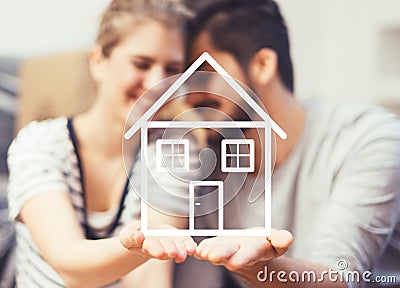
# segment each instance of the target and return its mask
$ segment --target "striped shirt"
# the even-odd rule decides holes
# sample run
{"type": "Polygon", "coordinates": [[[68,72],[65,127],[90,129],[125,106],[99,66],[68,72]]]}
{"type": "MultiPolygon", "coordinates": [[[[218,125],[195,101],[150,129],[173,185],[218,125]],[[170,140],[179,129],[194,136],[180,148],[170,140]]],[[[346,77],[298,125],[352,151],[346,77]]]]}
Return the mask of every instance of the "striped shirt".
{"type": "MultiPolygon", "coordinates": [[[[39,122],[33,122],[26,127],[22,129],[9,148],[8,161],[10,173],[8,195],[10,219],[17,220],[21,207],[27,200],[40,193],[54,191],[54,193],[65,193],[55,191],[64,191],[68,193],[83,230],[89,226],[94,238],[102,238],[116,236],[121,228],[130,222],[140,218],[140,199],[128,183],[125,188],[118,211],[108,217],[109,223],[101,223],[100,227],[94,223],[96,219],[87,219],[94,217],[93,213],[86,216],[81,170],[79,160],[79,152],[71,123],[66,117],[39,122]]],[[[63,280],[42,257],[32,238],[28,229],[23,223],[16,221],[17,245],[17,274],[16,278],[18,287],[65,287],[63,280]]],[[[163,175],[162,185],[170,186],[179,190],[179,184],[163,175]]],[[[166,205],[173,209],[181,206],[166,200],[166,205]]],[[[136,181],[136,185],[140,186],[140,177],[130,177],[131,181],[136,181]]],[[[140,161],[136,161],[132,174],[140,167],[140,161]]],[[[149,151],[153,149],[155,145],[149,145],[149,151]]],[[[148,153],[152,156],[156,153],[148,153]]]]}

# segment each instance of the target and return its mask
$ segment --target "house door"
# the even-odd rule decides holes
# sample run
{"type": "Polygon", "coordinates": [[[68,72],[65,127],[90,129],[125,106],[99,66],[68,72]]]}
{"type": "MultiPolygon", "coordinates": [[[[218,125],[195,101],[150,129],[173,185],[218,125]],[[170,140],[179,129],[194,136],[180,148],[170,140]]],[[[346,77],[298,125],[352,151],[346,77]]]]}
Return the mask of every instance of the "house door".
{"type": "Polygon", "coordinates": [[[189,230],[202,229],[214,229],[223,230],[223,181],[191,181],[189,184],[189,230]],[[206,216],[211,213],[217,213],[218,215],[217,220],[213,223],[209,223],[208,227],[197,227],[198,225],[196,223],[195,218],[200,217],[208,217],[206,216]]]}

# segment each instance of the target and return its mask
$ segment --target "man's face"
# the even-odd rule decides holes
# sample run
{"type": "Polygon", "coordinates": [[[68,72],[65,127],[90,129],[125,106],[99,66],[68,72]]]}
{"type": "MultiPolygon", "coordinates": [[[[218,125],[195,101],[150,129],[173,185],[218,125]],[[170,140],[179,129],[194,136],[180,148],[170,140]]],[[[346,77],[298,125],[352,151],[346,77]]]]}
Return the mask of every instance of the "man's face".
{"type": "MultiPolygon", "coordinates": [[[[192,107],[196,108],[205,107],[215,109],[223,113],[212,113],[207,116],[207,120],[221,120],[221,114],[225,114],[234,120],[240,120],[245,117],[240,107],[243,107],[243,101],[235,91],[226,83],[224,79],[217,74],[211,66],[206,63],[198,70],[205,71],[215,72],[213,76],[209,76],[206,85],[203,89],[208,91],[211,93],[193,93],[188,95],[186,99],[188,104],[192,107]],[[209,115],[213,115],[211,119],[209,115]]],[[[229,52],[219,51],[213,46],[209,35],[205,32],[201,32],[197,38],[195,38],[189,56],[191,63],[197,59],[203,52],[208,52],[226,71],[234,79],[244,84],[248,85],[248,79],[238,62],[229,52]]]]}

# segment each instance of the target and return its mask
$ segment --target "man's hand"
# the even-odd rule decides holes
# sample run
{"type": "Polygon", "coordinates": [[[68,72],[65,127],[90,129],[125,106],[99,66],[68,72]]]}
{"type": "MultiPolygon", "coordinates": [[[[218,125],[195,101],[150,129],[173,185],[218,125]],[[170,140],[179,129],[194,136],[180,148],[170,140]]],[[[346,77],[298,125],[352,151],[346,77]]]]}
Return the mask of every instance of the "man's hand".
{"type": "Polygon", "coordinates": [[[216,265],[224,265],[228,270],[234,271],[246,267],[251,266],[260,261],[266,261],[280,256],[285,253],[293,241],[293,237],[290,232],[283,230],[275,230],[273,229],[269,237],[254,237],[246,236],[238,237],[220,236],[203,240],[196,249],[195,257],[201,260],[206,260],[216,265]]]}
{"type": "MultiPolygon", "coordinates": [[[[197,245],[190,236],[179,236],[175,237],[171,236],[165,237],[160,237],[152,236],[146,238],[140,230],[140,221],[135,221],[122,229],[119,235],[120,242],[126,249],[141,248],[143,253],[149,257],[161,260],[174,259],[178,263],[185,261],[187,255],[192,255],[195,253],[197,245]]],[[[166,224],[164,224],[159,228],[166,229],[175,229],[174,227],[166,224]]]]}

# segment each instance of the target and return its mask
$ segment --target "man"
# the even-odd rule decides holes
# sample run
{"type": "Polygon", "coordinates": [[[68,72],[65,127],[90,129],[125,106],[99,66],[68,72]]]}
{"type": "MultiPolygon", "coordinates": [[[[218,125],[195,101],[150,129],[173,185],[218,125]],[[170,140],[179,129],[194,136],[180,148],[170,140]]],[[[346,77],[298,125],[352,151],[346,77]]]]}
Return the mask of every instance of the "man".
{"type": "MultiPolygon", "coordinates": [[[[363,281],[362,272],[375,270],[373,275],[367,275],[372,283],[378,275],[400,274],[400,224],[399,220],[400,202],[400,122],[395,116],[378,108],[368,107],[333,106],[320,102],[299,103],[294,97],[293,73],[286,24],[275,2],[269,0],[217,1],[203,8],[190,23],[188,54],[190,63],[206,51],[235,79],[249,86],[258,96],[274,121],[288,134],[288,140],[277,139],[275,171],[272,177],[272,228],[289,230],[294,236],[293,246],[291,235],[284,231],[273,232],[270,238],[254,237],[216,237],[203,240],[197,250],[196,257],[227,268],[251,287],[306,287],[361,287],[369,280],[363,281]],[[359,273],[361,279],[349,277],[337,280],[339,273],[354,272],[359,273]],[[301,281],[302,273],[315,273],[316,281],[301,281]],[[276,278],[279,271],[283,271],[280,275],[281,281],[276,278]],[[333,276],[328,277],[329,270],[333,276]],[[301,276],[296,280],[296,274],[301,276]]],[[[219,97],[210,95],[199,96],[193,95],[188,97],[188,103],[195,107],[212,104],[212,108],[218,109],[229,115],[235,115],[235,105],[225,105],[219,97]]],[[[234,199],[224,211],[232,216],[224,219],[246,222],[246,218],[255,218],[254,211],[234,199]]]]}

